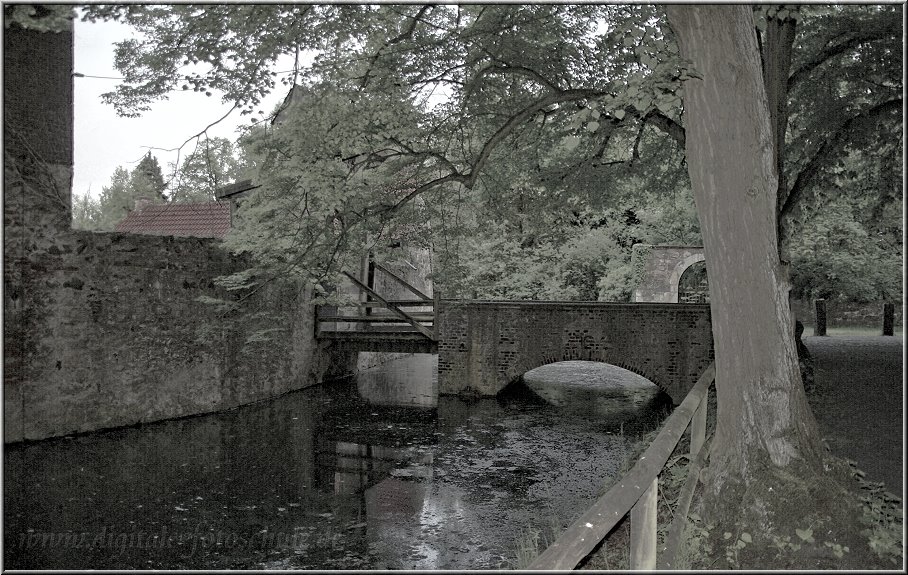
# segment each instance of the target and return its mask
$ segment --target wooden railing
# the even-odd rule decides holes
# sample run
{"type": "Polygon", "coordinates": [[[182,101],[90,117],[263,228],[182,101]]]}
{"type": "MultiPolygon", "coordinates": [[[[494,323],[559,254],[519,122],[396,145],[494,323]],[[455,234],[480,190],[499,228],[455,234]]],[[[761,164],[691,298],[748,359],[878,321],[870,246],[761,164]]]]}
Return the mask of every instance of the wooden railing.
{"type": "Polygon", "coordinates": [[[657,436],[632,468],[582,515],[568,527],[560,537],[529,565],[530,570],[570,570],[577,566],[608,534],[626,515],[630,514],[630,570],[648,570],[657,568],[657,526],[658,476],[687,428],[691,429],[690,462],[687,481],[683,487],[665,543],[659,553],[661,569],[674,569],[677,552],[693,493],[706,450],[702,449],[705,439],[708,391],[715,378],[715,366],[713,362],[704,372],[687,396],[666,420],[657,436]]]}
{"type": "MultiPolygon", "coordinates": [[[[322,333],[319,326],[323,323],[361,323],[373,325],[379,323],[407,323],[418,333],[432,341],[437,341],[437,325],[435,321],[435,313],[437,294],[435,298],[430,297],[378,262],[370,262],[370,266],[382,271],[395,281],[416,295],[418,300],[397,300],[386,298],[348,272],[342,272],[360,292],[372,299],[358,303],[364,313],[357,315],[325,315],[320,308],[316,310],[316,336],[322,333]],[[428,311],[408,312],[403,310],[404,307],[432,308],[428,311]],[[387,309],[392,314],[378,315],[370,313],[377,308],[387,309]]],[[[398,330],[387,332],[391,334],[398,330]]]]}

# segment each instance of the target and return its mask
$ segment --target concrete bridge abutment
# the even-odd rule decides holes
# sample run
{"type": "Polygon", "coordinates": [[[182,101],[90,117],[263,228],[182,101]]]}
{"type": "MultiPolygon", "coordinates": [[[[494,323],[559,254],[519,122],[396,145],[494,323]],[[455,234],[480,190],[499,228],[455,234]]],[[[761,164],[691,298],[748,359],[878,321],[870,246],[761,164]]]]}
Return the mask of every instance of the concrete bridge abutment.
{"type": "Polygon", "coordinates": [[[647,303],[463,301],[441,300],[437,312],[439,394],[492,396],[530,369],[559,361],[576,360],[600,361],[624,368],[650,379],[668,394],[677,405],[714,358],[709,306],[701,304],[669,304],[647,303]]]}

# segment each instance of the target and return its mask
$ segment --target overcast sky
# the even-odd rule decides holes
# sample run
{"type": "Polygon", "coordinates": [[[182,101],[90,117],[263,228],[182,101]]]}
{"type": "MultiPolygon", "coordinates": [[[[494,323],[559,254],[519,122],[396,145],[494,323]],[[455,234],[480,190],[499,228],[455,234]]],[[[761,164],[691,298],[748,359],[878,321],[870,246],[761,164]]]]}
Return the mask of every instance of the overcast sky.
{"type": "MultiPolygon", "coordinates": [[[[119,165],[132,170],[150,147],[165,149],[175,148],[225,114],[231,105],[221,102],[218,92],[211,97],[190,90],[173,92],[170,98],[153,104],[151,110],[139,118],[119,118],[112,106],[102,103],[101,94],[113,90],[118,80],[83,77],[74,77],[75,148],[73,192],[80,195],[88,191],[97,199],[103,186],[108,185],[115,168],[119,165]]],[[[75,72],[86,75],[116,77],[121,76],[113,67],[114,43],[134,34],[131,28],[122,24],[109,22],[88,23],[77,20],[75,24],[75,72]]],[[[249,124],[250,116],[240,116],[239,111],[234,111],[232,115],[209,131],[209,135],[237,139],[236,127],[249,124]]],[[[286,87],[278,82],[274,91],[259,108],[270,112],[286,95],[286,87]]],[[[168,165],[177,159],[176,153],[152,149],[167,177],[168,165]]],[[[182,153],[192,152],[192,143],[182,153]]]]}

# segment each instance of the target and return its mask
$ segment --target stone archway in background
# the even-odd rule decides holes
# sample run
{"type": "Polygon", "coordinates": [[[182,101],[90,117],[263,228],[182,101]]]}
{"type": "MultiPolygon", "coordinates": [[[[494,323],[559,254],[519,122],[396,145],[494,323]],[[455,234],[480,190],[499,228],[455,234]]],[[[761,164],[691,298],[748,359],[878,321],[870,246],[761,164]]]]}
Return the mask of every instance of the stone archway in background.
{"type": "Polygon", "coordinates": [[[634,292],[634,302],[642,302],[679,303],[679,287],[682,275],[690,266],[706,260],[701,246],[684,246],[636,244],[633,248],[632,262],[640,281],[634,292]]]}
{"type": "Polygon", "coordinates": [[[681,274],[679,278],[678,291],[678,303],[709,304],[709,287],[705,261],[700,261],[689,265],[681,274]]]}

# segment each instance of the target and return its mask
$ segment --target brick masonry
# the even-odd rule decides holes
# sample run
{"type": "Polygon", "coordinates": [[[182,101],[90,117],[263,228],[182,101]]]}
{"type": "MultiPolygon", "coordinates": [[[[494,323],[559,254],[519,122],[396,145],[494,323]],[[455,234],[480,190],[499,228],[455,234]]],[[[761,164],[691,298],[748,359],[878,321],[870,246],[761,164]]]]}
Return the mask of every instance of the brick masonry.
{"type": "Polygon", "coordinates": [[[569,360],[601,361],[622,367],[650,379],[670,395],[675,402],[680,402],[714,357],[709,306],[692,304],[641,304],[582,302],[490,302],[442,300],[439,305],[438,375],[440,394],[472,394],[484,396],[494,395],[528,370],[547,364],[569,360]]]}
{"type": "Polygon", "coordinates": [[[271,286],[251,296],[243,312],[223,315],[196,300],[201,296],[228,299],[240,297],[215,287],[214,278],[246,267],[221,249],[215,240],[76,231],[71,229],[70,189],[72,176],[72,32],[44,33],[23,30],[14,25],[4,30],[4,120],[5,132],[4,197],[4,442],[30,440],[222,410],[304,387],[324,378],[330,366],[348,363],[356,357],[331,358],[315,343],[312,309],[305,291],[294,285],[271,286]],[[246,342],[259,329],[276,329],[280,337],[269,343],[246,342]]]}

